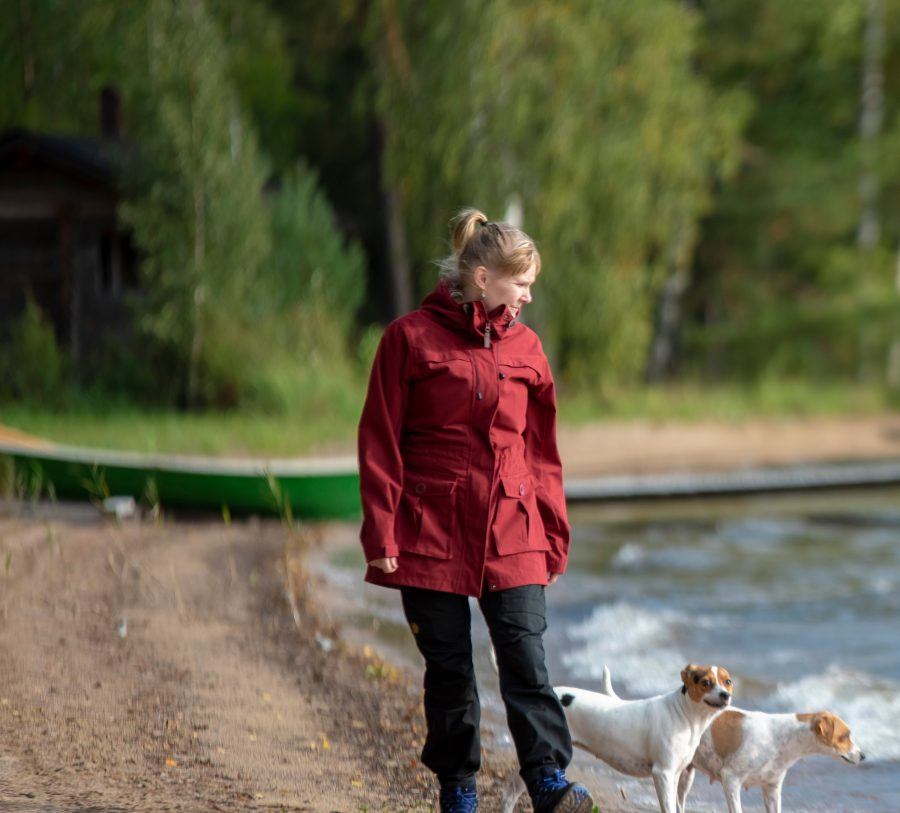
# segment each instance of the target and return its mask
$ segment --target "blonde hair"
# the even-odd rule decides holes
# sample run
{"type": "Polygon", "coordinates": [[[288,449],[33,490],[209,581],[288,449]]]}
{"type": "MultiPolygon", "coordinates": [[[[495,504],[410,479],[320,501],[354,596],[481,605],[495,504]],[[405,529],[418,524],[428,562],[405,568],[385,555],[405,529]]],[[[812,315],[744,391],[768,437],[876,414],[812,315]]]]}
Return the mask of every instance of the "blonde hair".
{"type": "Polygon", "coordinates": [[[541,269],[541,258],[534,241],[520,229],[506,222],[491,222],[479,209],[467,208],[459,212],[453,220],[452,253],[438,263],[441,277],[446,283],[454,299],[461,299],[466,285],[472,283],[474,271],[479,265],[508,276],[524,274],[533,266],[537,275],[541,269]]]}

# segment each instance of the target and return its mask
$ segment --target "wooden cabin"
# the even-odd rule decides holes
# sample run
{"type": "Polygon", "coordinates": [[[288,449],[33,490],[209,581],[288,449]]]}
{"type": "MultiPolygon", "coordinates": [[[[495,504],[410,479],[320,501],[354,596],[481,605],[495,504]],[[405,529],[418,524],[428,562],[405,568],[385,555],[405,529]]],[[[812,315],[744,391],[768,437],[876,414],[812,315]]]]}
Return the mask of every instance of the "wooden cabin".
{"type": "Polygon", "coordinates": [[[137,288],[137,260],[131,239],[117,222],[116,211],[119,200],[119,168],[126,147],[110,132],[93,139],[14,130],[0,134],[0,342],[10,325],[23,311],[30,296],[54,326],[59,343],[66,348],[76,365],[90,354],[91,344],[105,340],[128,325],[127,294],[137,288]]]}

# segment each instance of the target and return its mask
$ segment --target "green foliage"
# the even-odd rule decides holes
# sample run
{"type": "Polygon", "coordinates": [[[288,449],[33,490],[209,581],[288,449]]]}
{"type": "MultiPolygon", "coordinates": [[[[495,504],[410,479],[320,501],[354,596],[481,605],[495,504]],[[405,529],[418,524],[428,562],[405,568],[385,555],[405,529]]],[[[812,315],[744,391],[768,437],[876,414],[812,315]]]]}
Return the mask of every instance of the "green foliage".
{"type": "Polygon", "coordinates": [[[336,227],[332,208],[322,193],[315,173],[301,162],[283,177],[281,187],[271,203],[272,252],[266,271],[266,285],[278,292],[273,323],[280,327],[279,347],[312,364],[340,362],[348,356],[349,337],[366,288],[364,256],[358,244],[346,241],[336,227]]]}
{"type": "Polygon", "coordinates": [[[229,66],[230,79],[244,109],[258,134],[261,148],[278,171],[287,170],[296,159],[297,122],[300,114],[300,105],[292,84],[294,54],[290,53],[285,41],[283,21],[276,16],[264,0],[207,0],[206,4],[222,33],[229,66]]]}
{"type": "Polygon", "coordinates": [[[747,104],[739,91],[719,95],[691,67],[697,39],[697,20],[678,3],[641,0],[631,3],[583,1],[549,4],[522,4],[501,0],[492,4],[465,3],[465,14],[449,6],[424,12],[418,3],[373,3],[372,46],[379,53],[380,107],[388,122],[388,173],[405,195],[407,228],[419,266],[442,251],[433,236],[447,233],[444,226],[453,206],[471,202],[499,218],[512,198],[523,202],[525,228],[537,238],[546,269],[537,292],[546,302],[537,313],[547,345],[554,350],[565,378],[593,386],[636,379],[643,368],[652,329],[652,315],[674,244],[692,241],[698,219],[708,210],[713,179],[735,167],[737,137],[747,104]]]}
{"type": "Polygon", "coordinates": [[[59,3],[54,0],[29,0],[21,2],[6,1],[0,7],[0,130],[16,126],[67,132],[80,129],[85,125],[96,128],[96,101],[88,105],[72,104],[73,99],[81,94],[81,89],[91,85],[89,51],[85,49],[78,60],[79,45],[83,44],[82,14],[75,4],[59,3]]]}
{"type": "Polygon", "coordinates": [[[858,137],[866,3],[847,0],[824,4],[805,0],[724,0],[705,6],[699,70],[721,89],[743,89],[755,102],[745,132],[740,171],[721,185],[702,233],[687,308],[698,317],[687,336],[683,355],[686,369],[706,368],[712,376],[750,378],[773,375],[852,376],[869,378],[875,368],[882,379],[890,333],[898,335],[892,313],[900,304],[893,282],[896,248],[900,238],[899,199],[900,167],[888,147],[900,137],[900,121],[895,112],[900,93],[892,68],[900,57],[900,2],[883,0],[887,15],[885,128],[882,136],[863,148],[858,137]],[[864,167],[875,170],[883,191],[878,203],[882,228],[882,248],[865,252],[856,246],[856,231],[860,215],[859,182],[864,167]]]}
{"type": "Polygon", "coordinates": [[[268,250],[268,231],[261,193],[265,177],[252,130],[241,115],[235,94],[229,90],[226,53],[220,31],[201,3],[169,3],[156,0],[148,5],[144,25],[149,46],[135,57],[144,59],[147,72],[138,138],[141,144],[140,167],[135,182],[136,193],[122,211],[146,257],[143,269],[151,294],[144,308],[142,324],[152,338],[177,358],[183,384],[183,397],[189,405],[237,403],[257,360],[249,343],[259,311],[259,270],[268,250]]]}
{"type": "Polygon", "coordinates": [[[498,219],[516,201],[542,252],[545,269],[526,317],[539,329],[563,386],[596,400],[634,389],[644,369],[663,287],[677,267],[690,269],[678,345],[682,380],[729,381],[740,387],[780,380],[881,382],[900,333],[900,297],[895,282],[900,225],[900,0],[885,0],[884,119],[881,134],[863,144],[858,134],[867,4],[859,0],[722,0],[696,4],[673,0],[588,0],[422,3],[415,0],[322,3],[309,0],[14,1],[0,15],[0,126],[95,136],[99,90],[110,83],[122,91],[123,130],[135,148],[122,215],[142,251],[145,292],[135,301],[140,344],[103,347],[93,380],[78,370],[81,393],[72,393],[64,358],[42,316],[30,307],[0,349],[0,397],[97,409],[112,395],[145,403],[244,408],[258,415],[334,410],[348,426],[381,328],[357,325],[371,316],[383,292],[365,287],[366,269],[381,271],[386,253],[385,193],[398,200],[419,295],[434,284],[432,260],[447,253],[447,220],[462,205],[476,205],[498,219]],[[857,248],[861,173],[877,177],[881,242],[865,252],[857,248]]]}
{"type": "Polygon", "coordinates": [[[0,399],[26,400],[47,405],[58,404],[62,400],[67,384],[67,373],[65,359],[58,346],[53,328],[35,302],[29,298],[24,313],[11,327],[4,346],[0,347],[0,399]]]}

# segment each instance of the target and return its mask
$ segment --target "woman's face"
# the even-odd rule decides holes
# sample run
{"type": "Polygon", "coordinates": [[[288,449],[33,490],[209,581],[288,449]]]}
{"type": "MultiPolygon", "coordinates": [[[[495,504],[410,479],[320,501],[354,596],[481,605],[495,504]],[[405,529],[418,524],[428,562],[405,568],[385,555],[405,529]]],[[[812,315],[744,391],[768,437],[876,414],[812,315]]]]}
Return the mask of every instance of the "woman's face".
{"type": "Polygon", "coordinates": [[[474,276],[475,282],[479,289],[485,292],[483,300],[486,309],[489,313],[501,305],[505,305],[509,307],[515,317],[518,317],[521,308],[532,301],[531,288],[536,278],[535,267],[531,266],[526,272],[512,276],[504,274],[479,266],[475,271],[474,276]]]}

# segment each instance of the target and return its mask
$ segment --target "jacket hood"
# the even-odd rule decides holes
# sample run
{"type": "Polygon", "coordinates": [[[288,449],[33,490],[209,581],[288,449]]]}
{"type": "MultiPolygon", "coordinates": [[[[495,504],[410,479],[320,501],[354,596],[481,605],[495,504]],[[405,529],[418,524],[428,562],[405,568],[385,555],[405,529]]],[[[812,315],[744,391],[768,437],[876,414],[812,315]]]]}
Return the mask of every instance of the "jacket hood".
{"type": "Polygon", "coordinates": [[[423,300],[421,307],[442,324],[460,332],[471,332],[481,338],[485,336],[486,326],[490,321],[490,341],[501,340],[508,330],[517,327],[518,319],[506,304],[499,306],[488,313],[482,300],[478,300],[462,303],[455,301],[445,281],[441,280],[430,294],[423,300]]]}

